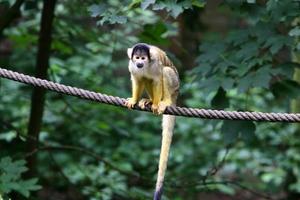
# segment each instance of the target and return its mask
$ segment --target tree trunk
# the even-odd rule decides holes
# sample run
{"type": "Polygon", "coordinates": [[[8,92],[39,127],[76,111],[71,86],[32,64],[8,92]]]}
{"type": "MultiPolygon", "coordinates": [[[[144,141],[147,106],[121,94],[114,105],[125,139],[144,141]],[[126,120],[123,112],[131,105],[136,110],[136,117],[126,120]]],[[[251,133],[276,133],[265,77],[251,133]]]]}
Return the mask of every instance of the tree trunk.
{"type": "MultiPolygon", "coordinates": [[[[36,72],[35,76],[43,79],[47,79],[47,72],[49,65],[49,61],[51,46],[51,35],[52,25],[54,14],[56,0],[44,0],[41,20],[39,37],[38,46],[38,50],[36,64],[36,72]]],[[[44,108],[45,96],[46,90],[39,88],[34,88],[32,93],[31,106],[30,116],[28,128],[28,132],[29,140],[28,138],[27,148],[28,152],[32,152],[36,149],[38,145],[39,135],[41,127],[44,108]]],[[[27,177],[31,177],[36,175],[36,154],[35,154],[27,158],[27,164],[29,169],[26,175],[27,177]]]]}

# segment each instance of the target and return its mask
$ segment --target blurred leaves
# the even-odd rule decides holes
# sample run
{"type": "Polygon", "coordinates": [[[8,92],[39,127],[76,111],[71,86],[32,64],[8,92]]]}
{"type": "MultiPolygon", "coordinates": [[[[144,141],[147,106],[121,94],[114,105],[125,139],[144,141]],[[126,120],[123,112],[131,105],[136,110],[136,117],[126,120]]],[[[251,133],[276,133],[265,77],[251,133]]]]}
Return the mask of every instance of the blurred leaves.
{"type": "Polygon", "coordinates": [[[256,127],[254,123],[250,121],[224,121],[222,127],[222,132],[225,143],[228,144],[234,143],[239,137],[245,142],[248,143],[250,143],[255,140],[255,133],[256,127]]]}
{"type": "Polygon", "coordinates": [[[107,5],[103,4],[98,5],[94,4],[93,5],[88,8],[90,9],[88,9],[92,17],[99,17],[102,19],[98,21],[99,26],[100,25],[102,25],[106,22],[110,24],[123,24],[127,22],[127,18],[126,16],[118,15],[118,11],[117,11],[114,9],[107,9],[107,5]]]}
{"type": "Polygon", "coordinates": [[[26,180],[21,179],[21,174],[27,171],[27,169],[25,166],[25,161],[23,160],[18,160],[14,161],[9,157],[2,157],[0,161],[0,194],[7,194],[13,191],[17,192],[21,194],[26,197],[29,197],[31,191],[35,191],[41,189],[41,186],[37,184],[38,179],[34,178],[26,180]]]}

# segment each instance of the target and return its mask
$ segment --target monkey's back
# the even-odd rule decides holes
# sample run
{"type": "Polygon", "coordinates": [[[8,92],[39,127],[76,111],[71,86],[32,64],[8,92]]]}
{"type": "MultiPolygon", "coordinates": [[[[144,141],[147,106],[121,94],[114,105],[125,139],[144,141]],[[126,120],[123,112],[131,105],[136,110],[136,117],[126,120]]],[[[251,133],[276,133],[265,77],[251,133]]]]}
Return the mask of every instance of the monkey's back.
{"type": "Polygon", "coordinates": [[[151,50],[153,54],[154,53],[158,60],[160,65],[164,67],[168,67],[172,68],[176,73],[178,77],[178,72],[175,66],[171,60],[169,58],[166,53],[166,52],[159,48],[155,46],[151,46],[150,48],[150,52],[151,50]]]}

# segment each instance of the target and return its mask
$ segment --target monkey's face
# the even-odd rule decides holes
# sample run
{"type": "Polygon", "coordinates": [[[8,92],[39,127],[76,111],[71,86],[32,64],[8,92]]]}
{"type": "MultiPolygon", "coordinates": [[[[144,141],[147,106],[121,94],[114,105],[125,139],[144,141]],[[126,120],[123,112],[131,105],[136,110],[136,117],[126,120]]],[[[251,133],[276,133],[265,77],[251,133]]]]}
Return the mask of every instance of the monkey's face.
{"type": "Polygon", "coordinates": [[[150,62],[149,58],[147,54],[147,52],[140,51],[136,51],[132,56],[132,61],[136,66],[138,68],[148,67],[150,62]]]}
{"type": "Polygon", "coordinates": [[[133,47],[128,49],[127,52],[129,58],[134,65],[138,68],[145,68],[149,66],[150,64],[150,49],[149,45],[148,45],[144,43],[139,43],[133,46],[133,47]]]}

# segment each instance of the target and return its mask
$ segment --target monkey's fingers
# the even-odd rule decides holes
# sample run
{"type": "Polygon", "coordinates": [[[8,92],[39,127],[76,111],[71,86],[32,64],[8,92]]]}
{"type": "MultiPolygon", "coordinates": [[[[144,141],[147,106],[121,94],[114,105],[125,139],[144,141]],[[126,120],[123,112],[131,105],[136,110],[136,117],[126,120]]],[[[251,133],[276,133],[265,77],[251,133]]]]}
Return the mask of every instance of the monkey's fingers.
{"type": "Polygon", "coordinates": [[[131,98],[128,98],[126,102],[125,101],[125,105],[128,109],[132,109],[135,105],[137,102],[131,98]]]}
{"type": "Polygon", "coordinates": [[[149,99],[144,98],[140,100],[138,104],[140,108],[141,107],[142,109],[146,109],[144,108],[152,103],[153,102],[149,99]]]}

